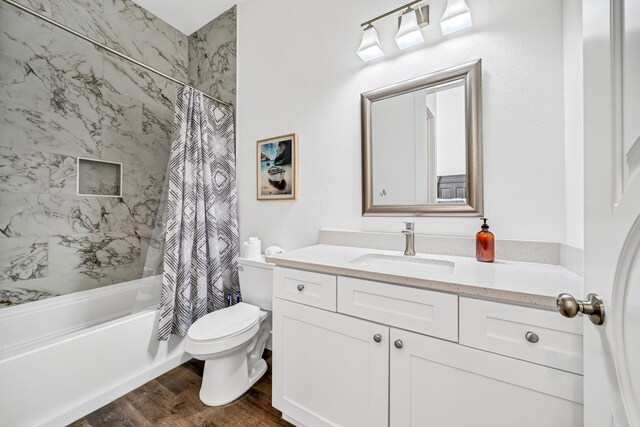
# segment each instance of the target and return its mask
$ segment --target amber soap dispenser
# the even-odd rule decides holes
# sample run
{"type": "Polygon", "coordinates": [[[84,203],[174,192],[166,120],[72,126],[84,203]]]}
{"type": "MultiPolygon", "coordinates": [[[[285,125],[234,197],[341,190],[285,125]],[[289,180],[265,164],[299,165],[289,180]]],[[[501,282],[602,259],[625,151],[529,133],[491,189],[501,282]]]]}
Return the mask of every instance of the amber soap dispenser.
{"type": "Polygon", "coordinates": [[[494,245],[495,238],[493,233],[489,231],[489,227],[487,223],[487,218],[480,218],[484,222],[481,227],[481,231],[476,234],[476,257],[477,261],[484,262],[494,262],[495,258],[495,243],[494,245]]]}

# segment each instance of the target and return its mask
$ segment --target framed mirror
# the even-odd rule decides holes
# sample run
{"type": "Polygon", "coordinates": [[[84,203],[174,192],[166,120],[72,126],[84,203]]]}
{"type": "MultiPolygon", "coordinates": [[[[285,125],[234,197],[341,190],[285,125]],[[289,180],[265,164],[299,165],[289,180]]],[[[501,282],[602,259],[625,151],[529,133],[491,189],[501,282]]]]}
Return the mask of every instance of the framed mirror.
{"type": "Polygon", "coordinates": [[[363,216],[483,216],[483,202],[481,123],[481,60],[471,62],[361,94],[362,134],[363,216]]]}

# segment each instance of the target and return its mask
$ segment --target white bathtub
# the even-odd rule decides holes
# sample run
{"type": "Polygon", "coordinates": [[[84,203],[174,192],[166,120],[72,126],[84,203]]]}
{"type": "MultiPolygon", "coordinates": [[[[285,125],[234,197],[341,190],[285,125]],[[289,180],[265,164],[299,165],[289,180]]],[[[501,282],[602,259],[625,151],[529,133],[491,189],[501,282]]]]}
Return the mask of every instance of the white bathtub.
{"type": "Polygon", "coordinates": [[[186,361],[190,358],[184,351],[184,340],[174,336],[169,342],[158,343],[156,339],[158,305],[160,296],[161,276],[156,276],[129,282],[30,303],[0,310],[0,425],[13,427],[46,425],[63,426],[75,420],[186,361]]]}

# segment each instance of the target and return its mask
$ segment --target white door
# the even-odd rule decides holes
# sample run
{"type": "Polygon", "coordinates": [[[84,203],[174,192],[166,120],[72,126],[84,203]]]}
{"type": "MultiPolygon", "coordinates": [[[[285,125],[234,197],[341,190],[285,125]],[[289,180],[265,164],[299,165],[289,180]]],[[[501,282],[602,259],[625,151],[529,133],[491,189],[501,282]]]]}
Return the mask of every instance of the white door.
{"type": "Polygon", "coordinates": [[[613,426],[640,426],[640,0],[583,0],[585,164],[585,294],[593,292],[601,296],[605,304],[605,323],[601,326],[594,326],[585,315],[584,321],[584,383],[585,425],[594,427],[613,426]]]}
{"type": "Polygon", "coordinates": [[[390,427],[466,427],[470,426],[513,427],[581,427],[583,411],[582,402],[582,376],[567,372],[468,347],[454,343],[402,330],[391,328],[390,367],[390,427]]]}
{"type": "Polygon", "coordinates": [[[389,327],[327,311],[275,298],[273,305],[273,405],[294,421],[305,426],[383,427],[388,425],[388,389],[389,327]]]}

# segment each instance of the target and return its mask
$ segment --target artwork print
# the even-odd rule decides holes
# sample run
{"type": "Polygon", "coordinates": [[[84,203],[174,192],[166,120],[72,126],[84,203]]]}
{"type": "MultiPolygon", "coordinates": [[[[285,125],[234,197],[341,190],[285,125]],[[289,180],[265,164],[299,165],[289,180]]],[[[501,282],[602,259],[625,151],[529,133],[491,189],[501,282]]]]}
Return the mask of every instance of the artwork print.
{"type": "Polygon", "coordinates": [[[297,199],[297,134],[289,134],[272,138],[261,140],[257,142],[257,196],[258,200],[292,200],[297,199]]]}

